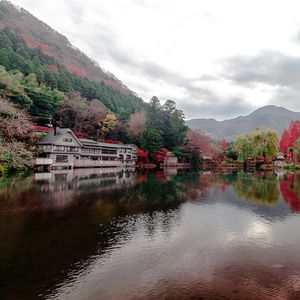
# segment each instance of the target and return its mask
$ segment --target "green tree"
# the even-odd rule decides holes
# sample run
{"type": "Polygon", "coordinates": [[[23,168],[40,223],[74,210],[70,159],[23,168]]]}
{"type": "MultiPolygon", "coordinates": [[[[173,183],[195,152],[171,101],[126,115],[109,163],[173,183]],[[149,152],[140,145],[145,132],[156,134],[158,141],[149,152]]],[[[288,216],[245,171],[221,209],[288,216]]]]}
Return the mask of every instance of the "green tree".
{"type": "Polygon", "coordinates": [[[233,146],[233,150],[239,153],[238,160],[240,161],[244,161],[247,159],[257,159],[262,157],[264,160],[269,159],[273,159],[277,155],[278,151],[278,136],[276,132],[272,130],[268,130],[266,131],[256,131],[252,132],[247,135],[241,136],[236,140],[233,146]]]}
{"type": "Polygon", "coordinates": [[[159,132],[154,128],[148,126],[146,130],[144,132],[141,137],[141,145],[142,149],[149,152],[149,158],[153,160],[155,159],[155,156],[158,150],[159,149],[163,147],[163,140],[159,132]]]}

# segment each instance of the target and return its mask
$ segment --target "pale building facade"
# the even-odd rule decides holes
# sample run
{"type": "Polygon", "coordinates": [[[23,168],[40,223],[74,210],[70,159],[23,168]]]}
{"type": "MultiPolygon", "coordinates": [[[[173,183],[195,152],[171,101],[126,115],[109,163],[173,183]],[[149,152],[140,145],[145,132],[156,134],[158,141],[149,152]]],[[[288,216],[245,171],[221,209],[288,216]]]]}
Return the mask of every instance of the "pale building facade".
{"type": "Polygon", "coordinates": [[[138,157],[137,153],[138,149],[135,145],[125,144],[111,144],[99,142],[87,139],[78,139],[72,131],[73,130],[56,128],[56,129],[43,138],[38,144],[38,146],[41,152],[41,158],[47,158],[51,163],[51,167],[55,169],[63,167],[72,168],[104,167],[126,167],[135,166],[138,157]]]}

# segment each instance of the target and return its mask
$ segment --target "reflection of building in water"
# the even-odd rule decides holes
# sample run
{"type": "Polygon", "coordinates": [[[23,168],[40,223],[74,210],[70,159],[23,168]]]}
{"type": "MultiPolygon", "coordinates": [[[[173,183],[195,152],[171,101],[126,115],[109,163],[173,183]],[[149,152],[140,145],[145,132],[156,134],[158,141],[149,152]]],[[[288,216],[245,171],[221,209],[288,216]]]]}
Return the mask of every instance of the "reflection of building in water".
{"type": "Polygon", "coordinates": [[[91,169],[59,170],[54,171],[50,173],[35,173],[35,180],[41,184],[41,191],[49,193],[50,192],[57,192],[69,190],[83,190],[87,188],[93,188],[97,190],[108,190],[130,186],[134,184],[136,180],[136,175],[133,168],[128,168],[124,169],[120,168],[99,168],[95,169],[91,169]]]}
{"type": "Polygon", "coordinates": [[[135,166],[137,159],[137,148],[135,145],[127,144],[116,144],[102,143],[87,139],[78,139],[72,131],[73,130],[56,128],[55,130],[47,135],[38,143],[39,149],[41,149],[42,153],[41,157],[36,159],[36,165],[49,165],[53,168],[59,168],[63,167],[74,168],[97,167],[118,167],[135,166]]]}

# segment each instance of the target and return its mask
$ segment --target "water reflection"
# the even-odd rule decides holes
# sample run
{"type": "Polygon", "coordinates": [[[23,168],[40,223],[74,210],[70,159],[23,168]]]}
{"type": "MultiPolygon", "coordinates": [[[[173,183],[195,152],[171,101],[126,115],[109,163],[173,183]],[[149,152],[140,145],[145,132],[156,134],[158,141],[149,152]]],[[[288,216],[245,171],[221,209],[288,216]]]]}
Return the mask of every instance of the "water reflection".
{"type": "Polygon", "coordinates": [[[246,199],[254,202],[258,204],[262,204],[273,205],[277,203],[279,199],[280,194],[277,175],[270,173],[245,173],[241,172],[236,175],[233,181],[233,186],[238,197],[242,199],[246,199]]]}
{"type": "Polygon", "coordinates": [[[203,298],[214,299],[285,299],[299,296],[300,286],[300,240],[296,228],[300,227],[299,210],[299,175],[253,174],[240,173],[224,174],[185,172],[175,170],[139,173],[129,169],[124,170],[115,168],[110,169],[63,171],[41,174],[22,179],[14,178],[1,183],[0,190],[0,299],[199,299],[203,298]]]}
{"type": "Polygon", "coordinates": [[[282,193],[284,199],[289,205],[291,209],[295,212],[300,212],[300,174],[285,174],[281,177],[280,184],[280,189],[282,193]]]}

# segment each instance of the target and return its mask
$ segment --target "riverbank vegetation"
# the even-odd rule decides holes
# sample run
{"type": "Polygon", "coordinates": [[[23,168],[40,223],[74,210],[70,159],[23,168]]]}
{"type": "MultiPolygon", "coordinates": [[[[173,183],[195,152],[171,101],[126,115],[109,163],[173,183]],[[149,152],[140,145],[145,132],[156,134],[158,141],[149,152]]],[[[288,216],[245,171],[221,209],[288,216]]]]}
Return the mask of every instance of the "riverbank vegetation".
{"type": "Polygon", "coordinates": [[[5,174],[11,172],[22,172],[32,168],[32,155],[29,150],[29,146],[31,142],[32,126],[29,116],[26,112],[20,109],[8,100],[0,96],[0,174],[5,174]]]}

